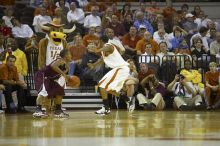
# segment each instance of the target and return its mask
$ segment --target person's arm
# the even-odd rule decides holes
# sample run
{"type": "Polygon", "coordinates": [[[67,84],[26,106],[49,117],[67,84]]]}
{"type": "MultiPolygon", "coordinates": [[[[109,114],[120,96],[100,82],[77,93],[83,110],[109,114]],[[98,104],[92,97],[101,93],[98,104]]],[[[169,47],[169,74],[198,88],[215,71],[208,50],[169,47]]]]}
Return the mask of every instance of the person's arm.
{"type": "Polygon", "coordinates": [[[167,89],[170,91],[172,91],[172,89],[175,84],[179,79],[179,77],[180,76],[176,75],[173,81],[168,85],[167,89]]]}
{"type": "Polygon", "coordinates": [[[33,30],[27,25],[26,26],[25,32],[26,31],[28,31],[28,35],[30,35],[27,37],[31,38],[34,34],[33,30]]]}
{"type": "Polygon", "coordinates": [[[153,76],[151,75],[149,75],[145,77],[140,83],[143,88],[145,88],[145,86],[149,79],[149,77],[153,76]]]}
{"type": "Polygon", "coordinates": [[[188,34],[188,32],[181,28],[182,27],[176,26],[176,28],[180,29],[180,30],[184,36],[187,36],[188,34]]]}
{"type": "Polygon", "coordinates": [[[72,20],[71,16],[71,12],[70,10],[67,14],[67,20],[70,24],[72,20]]]}
{"type": "Polygon", "coordinates": [[[88,67],[91,69],[95,68],[97,66],[101,65],[103,62],[103,58],[98,59],[95,63],[87,63],[88,67]]]}
{"type": "Polygon", "coordinates": [[[209,76],[210,76],[207,72],[205,75],[205,83],[206,87],[212,88],[216,86],[212,86],[209,82],[209,76]]]}
{"type": "Polygon", "coordinates": [[[220,53],[218,51],[220,50],[215,46],[215,42],[212,42],[210,45],[210,54],[213,55],[218,55],[220,53]]]}
{"type": "Polygon", "coordinates": [[[66,79],[67,79],[67,77],[66,73],[59,68],[59,66],[63,65],[64,63],[64,61],[60,59],[57,60],[52,63],[50,64],[52,65],[50,65],[53,70],[61,75],[66,79]]]}
{"type": "Polygon", "coordinates": [[[84,22],[84,26],[85,28],[89,28],[89,19],[88,21],[89,17],[87,16],[86,15],[84,22]]]}
{"type": "Polygon", "coordinates": [[[185,79],[181,81],[185,88],[186,88],[187,92],[192,94],[194,97],[196,94],[196,92],[193,86],[190,86],[190,83],[186,82],[185,79]]]}
{"type": "Polygon", "coordinates": [[[40,40],[39,45],[38,61],[38,68],[39,70],[45,67],[46,63],[46,57],[45,54],[46,56],[46,51],[45,50],[47,49],[47,45],[48,41],[45,37],[44,39],[40,40]]]}
{"type": "Polygon", "coordinates": [[[0,85],[0,90],[5,90],[5,86],[1,84],[0,85]]]}
{"type": "Polygon", "coordinates": [[[16,81],[12,80],[3,80],[3,84],[5,85],[9,84],[7,85],[16,85],[18,83],[16,81]]]}
{"type": "Polygon", "coordinates": [[[28,70],[28,65],[26,55],[22,52],[23,53],[22,56],[22,74],[25,76],[27,76],[28,70]]]}
{"type": "Polygon", "coordinates": [[[105,53],[106,52],[110,52],[111,54],[114,50],[114,48],[112,46],[108,45],[103,45],[105,46],[95,52],[97,53],[104,52],[105,53]]]}
{"type": "Polygon", "coordinates": [[[76,17],[76,21],[79,21],[84,19],[85,17],[84,11],[82,9],[78,9],[80,13],[80,15],[78,15],[77,19],[76,17]]]}

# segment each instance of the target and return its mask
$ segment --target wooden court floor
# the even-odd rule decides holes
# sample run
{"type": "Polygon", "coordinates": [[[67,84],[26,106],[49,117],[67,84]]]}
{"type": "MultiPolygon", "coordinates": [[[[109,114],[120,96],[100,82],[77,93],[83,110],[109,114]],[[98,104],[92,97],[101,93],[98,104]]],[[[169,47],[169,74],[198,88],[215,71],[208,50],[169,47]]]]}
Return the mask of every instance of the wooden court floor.
{"type": "Polygon", "coordinates": [[[56,119],[52,118],[42,119],[33,119],[31,113],[25,114],[19,114],[15,115],[11,114],[0,114],[0,146],[138,146],[142,145],[151,146],[160,146],[158,145],[167,146],[220,146],[220,112],[190,112],[168,111],[155,112],[143,111],[136,111],[131,114],[124,110],[114,110],[109,116],[98,116],[94,114],[94,110],[87,111],[74,110],[68,111],[70,114],[70,119],[56,119]]]}

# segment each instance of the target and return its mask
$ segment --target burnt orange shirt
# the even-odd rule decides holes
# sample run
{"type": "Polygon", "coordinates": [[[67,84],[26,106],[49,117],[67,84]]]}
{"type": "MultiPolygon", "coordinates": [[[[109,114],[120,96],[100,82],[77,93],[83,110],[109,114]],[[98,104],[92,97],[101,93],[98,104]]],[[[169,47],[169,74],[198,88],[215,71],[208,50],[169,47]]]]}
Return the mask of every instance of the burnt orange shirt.
{"type": "Polygon", "coordinates": [[[145,46],[148,42],[149,43],[152,45],[152,51],[153,55],[156,55],[159,51],[159,46],[156,41],[155,42],[152,38],[150,41],[145,40],[145,38],[143,38],[137,42],[136,48],[137,52],[138,50],[142,52],[140,53],[144,53],[145,51],[145,46]]]}
{"type": "Polygon", "coordinates": [[[11,5],[15,5],[15,0],[1,0],[0,6],[1,5],[5,5],[3,6],[11,5]]]}
{"type": "Polygon", "coordinates": [[[122,41],[123,45],[127,45],[132,48],[135,49],[137,42],[142,38],[140,36],[136,35],[136,36],[133,41],[129,33],[127,34],[125,34],[122,39],[122,41]]]}
{"type": "Polygon", "coordinates": [[[210,71],[209,71],[205,73],[205,79],[206,83],[208,81],[209,84],[213,86],[219,85],[219,80],[218,82],[220,73],[217,71],[214,73],[213,73],[210,71]]]}
{"type": "Polygon", "coordinates": [[[140,71],[138,74],[138,78],[140,82],[146,77],[152,74],[155,74],[155,71],[152,69],[150,67],[146,73],[144,73],[140,71]]]}
{"type": "Polygon", "coordinates": [[[89,43],[96,43],[94,44],[98,45],[100,40],[99,39],[96,35],[88,35],[90,34],[86,35],[83,37],[83,44],[87,47],[89,43]]]}
{"type": "Polygon", "coordinates": [[[82,59],[82,58],[86,51],[86,47],[82,44],[83,45],[75,45],[69,46],[69,48],[72,58],[72,60],[77,60],[82,59]]]}
{"type": "Polygon", "coordinates": [[[11,80],[18,81],[19,80],[18,71],[17,73],[17,68],[14,66],[13,68],[9,68],[6,64],[1,64],[0,67],[0,73],[1,71],[0,76],[0,81],[5,80],[11,80]]]}

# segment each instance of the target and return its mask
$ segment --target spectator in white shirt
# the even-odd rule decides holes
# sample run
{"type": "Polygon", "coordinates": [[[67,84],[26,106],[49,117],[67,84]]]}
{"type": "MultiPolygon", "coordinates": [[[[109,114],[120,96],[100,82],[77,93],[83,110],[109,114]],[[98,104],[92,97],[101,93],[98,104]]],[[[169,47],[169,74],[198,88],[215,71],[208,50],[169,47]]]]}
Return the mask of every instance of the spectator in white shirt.
{"type": "Polygon", "coordinates": [[[40,10],[40,15],[35,16],[33,22],[32,26],[33,25],[36,33],[37,32],[43,32],[40,26],[41,25],[46,24],[52,22],[52,20],[50,16],[46,15],[46,10],[43,6],[40,10]]]}
{"type": "Polygon", "coordinates": [[[69,9],[70,9],[70,7],[69,2],[66,1],[65,3],[65,0],[61,0],[55,3],[56,7],[61,7],[62,9],[63,6],[69,9]]]}
{"type": "Polygon", "coordinates": [[[13,9],[9,8],[7,10],[6,8],[5,14],[6,15],[1,18],[5,21],[6,26],[12,28],[13,26],[11,22],[11,20],[13,17],[13,9]]]}
{"type": "Polygon", "coordinates": [[[193,43],[192,44],[192,40],[196,37],[200,37],[202,40],[202,42],[205,48],[209,50],[208,39],[207,41],[208,37],[207,39],[208,28],[204,27],[202,27],[199,29],[199,33],[195,34],[191,37],[190,44],[191,47],[193,43]]]}
{"type": "Polygon", "coordinates": [[[172,52],[168,52],[168,47],[166,42],[162,42],[159,44],[160,52],[155,55],[159,56],[160,60],[160,65],[164,62],[170,59],[168,56],[168,58],[166,57],[164,58],[165,55],[170,56],[176,55],[172,52]]]}
{"type": "Polygon", "coordinates": [[[75,2],[71,2],[70,6],[70,10],[67,14],[67,19],[69,23],[74,22],[72,23],[76,23],[83,24],[84,22],[84,17],[85,19],[84,11],[82,9],[78,8],[77,7],[75,2]]]}
{"type": "Polygon", "coordinates": [[[15,39],[16,38],[31,38],[33,35],[34,34],[32,29],[26,24],[21,24],[16,18],[12,18],[12,19],[11,21],[14,27],[12,29],[12,33],[15,39]]]}
{"type": "Polygon", "coordinates": [[[171,50],[172,48],[172,44],[170,42],[171,39],[169,35],[167,35],[169,34],[165,32],[165,29],[161,28],[156,32],[154,34],[153,39],[159,44],[162,42],[166,42],[167,44],[168,49],[171,50]]]}
{"type": "Polygon", "coordinates": [[[220,32],[217,32],[216,35],[216,40],[211,43],[210,46],[210,53],[211,55],[215,55],[218,60],[219,63],[220,61],[220,32]]]}
{"type": "Polygon", "coordinates": [[[91,9],[91,14],[85,17],[84,26],[86,28],[88,28],[92,25],[96,24],[96,26],[101,26],[101,19],[98,15],[98,11],[99,7],[97,6],[92,6],[91,9]]]}
{"type": "Polygon", "coordinates": [[[81,8],[85,7],[88,3],[88,1],[86,0],[77,0],[79,4],[79,5],[81,8]]]}
{"type": "Polygon", "coordinates": [[[139,56],[139,63],[149,63],[153,62],[158,63],[159,61],[156,55],[155,57],[152,52],[152,45],[150,43],[146,43],[145,48],[145,52],[140,55],[142,56],[139,56]]]}

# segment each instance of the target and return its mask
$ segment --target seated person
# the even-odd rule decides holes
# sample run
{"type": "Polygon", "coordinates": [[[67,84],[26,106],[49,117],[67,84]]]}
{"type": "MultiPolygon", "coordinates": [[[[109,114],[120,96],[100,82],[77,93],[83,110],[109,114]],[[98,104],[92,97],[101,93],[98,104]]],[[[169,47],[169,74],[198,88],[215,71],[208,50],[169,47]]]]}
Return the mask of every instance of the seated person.
{"type": "Polygon", "coordinates": [[[154,74],[152,74],[146,77],[141,81],[141,85],[145,92],[146,93],[140,93],[137,95],[137,99],[139,103],[139,105],[144,107],[144,109],[149,110],[163,110],[165,107],[165,102],[163,98],[164,98],[166,91],[165,86],[164,84],[159,82],[159,81],[154,74]]]}
{"type": "Polygon", "coordinates": [[[138,75],[136,67],[134,61],[132,59],[128,59],[127,61],[129,64],[130,71],[129,76],[125,82],[123,87],[122,90],[122,94],[121,96],[123,97],[127,104],[127,110],[128,108],[129,112],[132,112],[135,108],[135,95],[134,95],[137,89],[138,81],[139,83],[138,76],[138,75]]]}
{"type": "Polygon", "coordinates": [[[215,62],[211,62],[209,65],[210,71],[206,72],[205,75],[205,86],[206,84],[205,91],[205,96],[207,104],[207,109],[217,108],[217,103],[219,100],[220,94],[219,81],[219,77],[220,73],[218,72],[216,67],[217,67],[216,63],[215,62]]]}
{"type": "Polygon", "coordinates": [[[186,60],[185,63],[184,68],[185,66],[185,68],[181,70],[180,74],[184,76],[188,82],[192,82],[194,87],[195,87],[197,93],[199,93],[202,97],[204,94],[204,84],[202,82],[202,77],[201,73],[197,70],[191,69],[192,65],[190,60],[186,60]]]}
{"type": "Polygon", "coordinates": [[[192,83],[193,82],[188,82],[183,75],[179,75],[177,74],[172,82],[167,87],[169,91],[173,92],[175,97],[174,98],[174,108],[176,108],[183,111],[186,110],[192,110],[192,107],[194,107],[197,109],[201,109],[202,103],[202,97],[198,94],[197,94],[195,89],[192,83]]]}
{"type": "Polygon", "coordinates": [[[23,81],[19,80],[19,76],[17,70],[17,69],[15,66],[16,57],[13,55],[9,55],[6,60],[6,64],[2,64],[0,67],[1,72],[0,77],[0,82],[5,86],[5,90],[3,92],[5,96],[7,108],[6,111],[7,112],[15,113],[16,112],[26,112],[25,108],[24,107],[25,103],[25,99],[24,88],[26,84],[23,81]],[[13,101],[12,97],[12,93],[13,91],[17,91],[18,105],[16,106],[13,101]]]}

